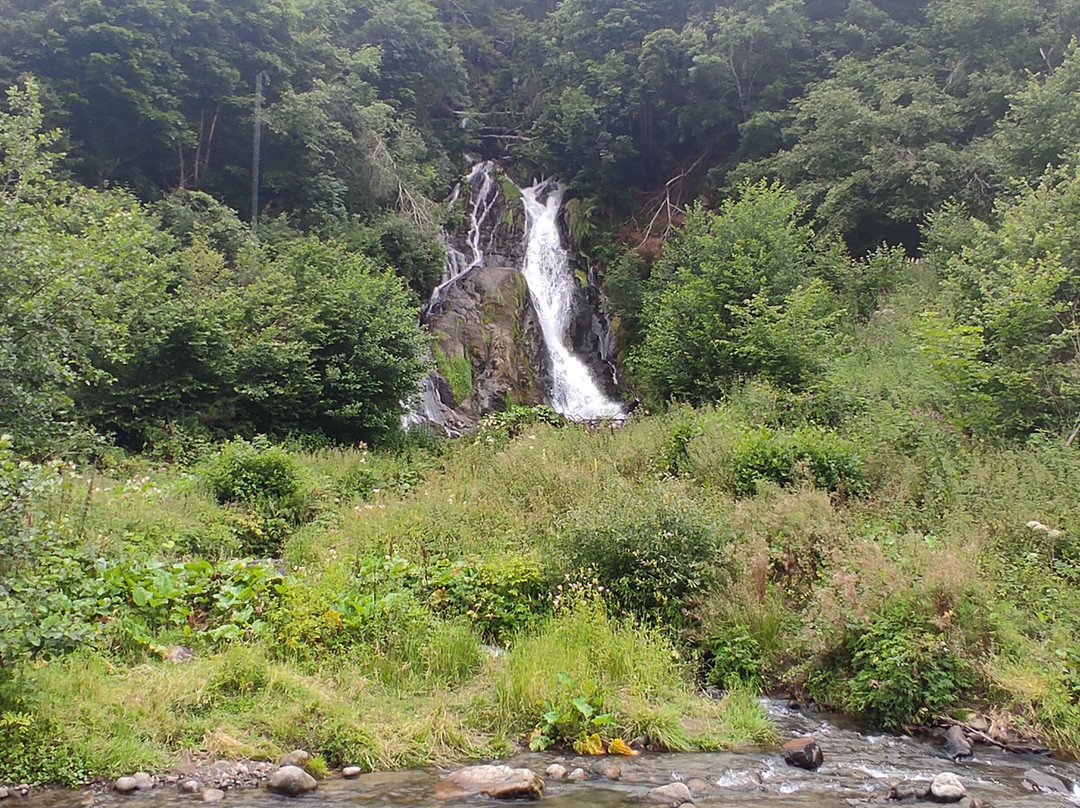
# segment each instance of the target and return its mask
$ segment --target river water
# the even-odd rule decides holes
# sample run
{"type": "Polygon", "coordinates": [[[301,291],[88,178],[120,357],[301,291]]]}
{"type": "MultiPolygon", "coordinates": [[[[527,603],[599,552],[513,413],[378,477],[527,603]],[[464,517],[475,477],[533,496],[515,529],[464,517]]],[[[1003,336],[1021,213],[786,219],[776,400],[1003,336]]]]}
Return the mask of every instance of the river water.
{"type": "MultiPolygon", "coordinates": [[[[1080,764],[1045,757],[1013,754],[977,746],[974,761],[954,764],[932,745],[907,737],[865,732],[837,717],[788,709],[779,701],[767,704],[782,739],[812,734],[822,747],[826,762],[816,773],[788,767],[777,752],[753,749],[721,753],[647,754],[632,758],[580,758],[544,753],[524,754],[504,762],[542,772],[556,760],[569,768],[580,764],[587,770],[599,762],[618,762],[622,774],[617,781],[595,775],[583,782],[548,782],[542,805],[552,808],[632,808],[650,788],[682,779],[691,788],[697,807],[762,806],[790,806],[794,808],[840,808],[884,802],[891,783],[899,781],[929,783],[935,775],[946,770],[958,774],[970,794],[997,808],[1050,808],[1080,805],[1080,764]]],[[[367,774],[351,781],[335,777],[322,782],[317,791],[296,800],[271,794],[260,788],[229,791],[222,805],[240,808],[302,808],[453,808],[493,803],[485,798],[438,801],[433,798],[434,785],[444,771],[428,769],[367,774]]],[[[7,802],[5,808],[150,808],[192,808],[202,804],[199,795],[183,795],[169,786],[131,796],[54,790],[7,802]]]]}

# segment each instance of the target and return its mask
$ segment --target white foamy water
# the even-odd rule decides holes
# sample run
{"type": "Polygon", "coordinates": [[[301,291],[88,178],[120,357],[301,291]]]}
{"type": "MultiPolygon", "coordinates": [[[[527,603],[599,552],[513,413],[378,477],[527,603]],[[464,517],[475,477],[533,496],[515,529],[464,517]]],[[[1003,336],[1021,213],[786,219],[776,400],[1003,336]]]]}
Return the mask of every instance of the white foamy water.
{"type": "Polygon", "coordinates": [[[576,285],[558,227],[558,217],[565,188],[555,183],[543,182],[521,191],[526,219],[526,257],[522,270],[540,323],[551,362],[552,374],[551,407],[571,420],[617,419],[625,416],[622,406],[605,395],[594,380],[585,364],[571,352],[567,336],[576,285]],[[540,198],[545,191],[546,196],[541,203],[540,198]]]}

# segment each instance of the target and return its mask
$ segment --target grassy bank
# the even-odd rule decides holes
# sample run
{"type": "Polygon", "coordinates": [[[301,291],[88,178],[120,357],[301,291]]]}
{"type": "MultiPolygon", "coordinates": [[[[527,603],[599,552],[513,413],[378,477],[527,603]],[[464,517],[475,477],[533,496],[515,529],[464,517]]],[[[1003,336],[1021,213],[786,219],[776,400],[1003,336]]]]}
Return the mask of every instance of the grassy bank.
{"type": "Polygon", "coordinates": [[[3,460],[5,539],[0,720],[15,749],[0,762],[0,780],[69,782],[167,765],[186,753],[266,758],[303,745],[326,764],[386,768],[505,753],[521,745],[592,745],[643,736],[658,748],[708,749],[772,739],[752,692],[784,687],[893,728],[969,707],[999,710],[1064,754],[1080,753],[1080,544],[1080,459],[1063,441],[1036,436],[1025,444],[976,442],[937,414],[926,358],[911,348],[900,312],[876,319],[821,389],[801,395],[748,384],[719,407],[640,415],[618,430],[548,424],[547,414],[517,409],[458,442],[416,442],[395,452],[284,447],[259,442],[188,448],[188,464],[117,458],[94,469],[3,460]],[[178,643],[193,649],[195,659],[179,666],[163,658],[178,643]],[[707,684],[729,692],[721,702],[695,696],[707,684]]]}

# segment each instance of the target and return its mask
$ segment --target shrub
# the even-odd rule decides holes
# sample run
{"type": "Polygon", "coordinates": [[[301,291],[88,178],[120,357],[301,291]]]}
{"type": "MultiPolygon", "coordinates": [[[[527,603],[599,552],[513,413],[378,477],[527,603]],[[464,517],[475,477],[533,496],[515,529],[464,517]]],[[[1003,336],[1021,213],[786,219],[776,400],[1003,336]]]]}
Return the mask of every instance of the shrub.
{"type": "Polygon", "coordinates": [[[903,600],[893,599],[876,614],[865,620],[849,624],[838,647],[827,657],[825,666],[809,679],[811,692],[822,699],[881,726],[899,728],[908,723],[926,723],[959,703],[975,687],[970,665],[951,651],[944,635],[929,619],[903,600]]]}
{"type": "Polygon", "coordinates": [[[219,504],[234,503],[250,504],[273,499],[287,506],[302,501],[298,465],[292,456],[281,447],[271,445],[263,438],[251,442],[237,438],[224,444],[204,468],[203,474],[219,504]]]}
{"type": "Polygon", "coordinates": [[[251,442],[238,438],[224,444],[203,468],[203,475],[219,503],[240,506],[226,521],[240,543],[243,553],[261,557],[278,555],[293,526],[307,516],[307,499],[302,488],[300,469],[292,454],[259,438],[251,442]]]}
{"type": "Polygon", "coordinates": [[[827,491],[849,495],[857,495],[866,492],[866,481],[861,458],[853,446],[833,434],[812,428],[802,428],[790,433],[775,432],[764,427],[746,435],[735,448],[733,463],[733,484],[736,494],[747,497],[756,493],[758,484],[762,480],[774,482],[782,486],[792,485],[804,480],[827,491]]]}
{"type": "Polygon", "coordinates": [[[560,537],[556,552],[562,556],[552,565],[555,576],[574,585],[601,587],[606,600],[616,614],[633,615],[651,622],[663,622],[678,626],[685,623],[687,599],[704,592],[715,579],[717,551],[721,543],[721,535],[702,513],[692,511],[686,503],[671,500],[639,501],[635,497],[604,502],[599,508],[595,505],[573,517],[570,525],[560,537]]]}

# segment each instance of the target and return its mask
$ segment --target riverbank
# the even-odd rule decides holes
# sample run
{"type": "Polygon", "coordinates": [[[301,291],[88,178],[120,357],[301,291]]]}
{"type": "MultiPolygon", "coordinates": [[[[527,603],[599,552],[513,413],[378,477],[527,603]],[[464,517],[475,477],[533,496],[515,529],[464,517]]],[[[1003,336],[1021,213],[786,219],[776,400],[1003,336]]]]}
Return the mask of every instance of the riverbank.
{"type": "MultiPolygon", "coordinates": [[[[889,804],[889,793],[926,790],[932,781],[944,773],[954,774],[971,797],[990,807],[1047,808],[1074,805],[1079,797],[1080,766],[1040,757],[1009,754],[980,746],[973,761],[958,764],[945,757],[942,748],[908,737],[872,732],[843,718],[801,709],[788,709],[783,702],[770,702],[765,707],[781,738],[814,736],[824,750],[824,764],[814,772],[788,766],[776,750],[747,747],[723,753],[646,753],[632,757],[601,757],[554,753],[521,753],[506,759],[506,764],[527,769],[543,778],[543,803],[550,806],[601,805],[613,808],[638,804],[654,789],[676,783],[687,788],[694,803],[708,806],[797,804],[809,808],[832,808],[856,804],[889,804]],[[574,777],[560,776],[578,770],[574,777]]],[[[222,769],[207,764],[196,769],[184,768],[162,778],[155,789],[126,796],[110,790],[38,792],[15,803],[23,808],[121,808],[152,803],[158,808],[189,805],[203,800],[202,791],[187,793],[179,785],[192,778],[207,789],[225,787],[217,798],[228,804],[254,808],[278,801],[262,788],[238,788],[214,779],[222,769]]],[[[353,804],[359,799],[372,806],[467,805],[468,800],[435,798],[441,778],[455,767],[427,767],[393,772],[364,773],[350,780],[331,772],[305,800],[329,806],[353,804]]]]}
{"type": "Polygon", "coordinates": [[[71,783],[166,767],[181,755],[274,760],[293,748],[309,748],[328,769],[350,764],[380,771],[509,754],[520,746],[594,745],[643,737],[657,749],[717,749],[771,735],[750,694],[780,687],[890,728],[923,723],[956,711],[997,709],[1063,755],[1080,750],[1076,700],[1080,591],[1077,587],[1080,465],[1072,450],[1045,440],[1014,448],[977,444],[935,422],[878,408],[835,428],[784,425],[786,404],[764,388],[750,387],[723,408],[638,417],[617,431],[561,426],[546,414],[517,409],[458,442],[415,443],[398,451],[312,450],[241,441],[192,449],[184,463],[118,458],[95,467],[7,465],[21,511],[25,553],[7,574],[1,719],[12,750],[0,763],[2,781],[71,783]],[[741,694],[720,705],[695,695],[708,686],[741,694]]]}

